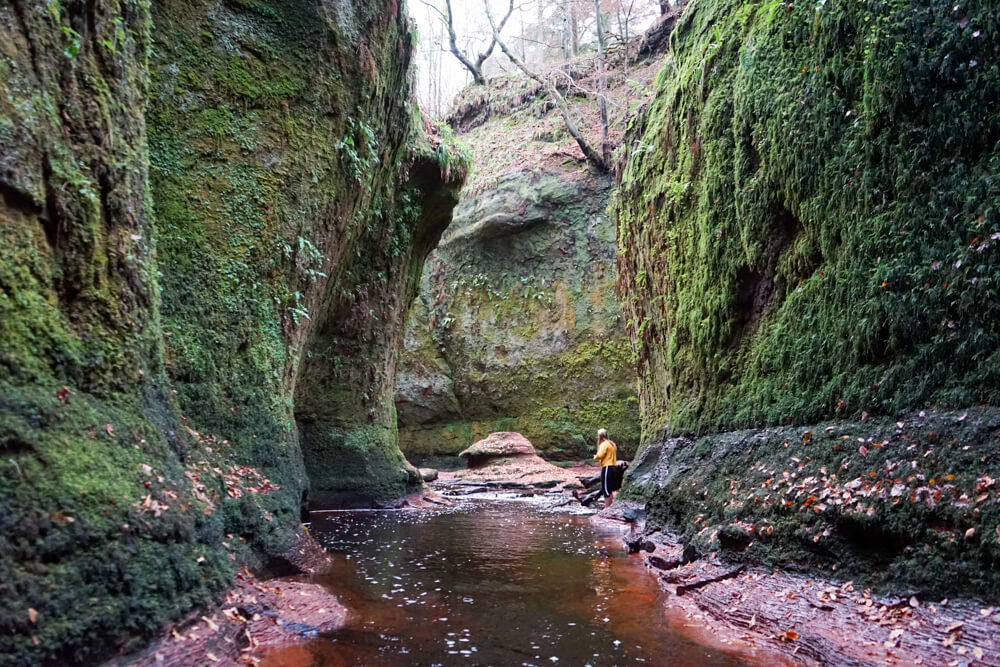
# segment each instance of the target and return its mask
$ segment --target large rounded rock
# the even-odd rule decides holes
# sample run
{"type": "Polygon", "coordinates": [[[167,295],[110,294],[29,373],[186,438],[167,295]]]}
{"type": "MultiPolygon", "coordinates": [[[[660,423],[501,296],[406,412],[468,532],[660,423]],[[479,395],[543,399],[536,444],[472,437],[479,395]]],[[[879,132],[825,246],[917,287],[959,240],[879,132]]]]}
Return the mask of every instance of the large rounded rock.
{"type": "Polygon", "coordinates": [[[457,480],[490,483],[517,486],[534,486],[540,488],[550,488],[561,484],[567,488],[578,485],[572,474],[546,461],[537,455],[531,442],[520,433],[512,432],[495,432],[462,451],[459,455],[468,460],[469,469],[457,471],[453,477],[457,480]]]}
{"type": "Polygon", "coordinates": [[[475,463],[484,463],[491,458],[509,456],[535,456],[536,452],[531,442],[520,433],[512,432],[495,432],[478,441],[460,453],[459,456],[468,458],[470,467],[475,467],[475,463]]]}

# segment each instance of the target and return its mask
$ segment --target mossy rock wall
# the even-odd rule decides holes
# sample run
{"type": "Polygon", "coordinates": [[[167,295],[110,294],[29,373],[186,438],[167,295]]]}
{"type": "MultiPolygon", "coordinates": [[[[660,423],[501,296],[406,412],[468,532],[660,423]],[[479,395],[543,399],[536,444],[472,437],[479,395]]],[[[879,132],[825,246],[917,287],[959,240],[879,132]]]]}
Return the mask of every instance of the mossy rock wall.
{"type": "Polygon", "coordinates": [[[94,2],[12,2],[0,7],[0,236],[0,622],[0,663],[18,665],[87,663],[136,646],[167,623],[197,610],[225,589],[236,564],[264,564],[290,542],[313,469],[312,488],[373,503],[418,487],[396,446],[392,403],[393,353],[423,260],[448,221],[465,168],[444,142],[427,138],[411,104],[408,67],[413,42],[403,7],[354,2],[94,2]],[[351,438],[349,446],[304,432],[305,458],[295,423],[307,415],[316,423],[333,420],[351,438]],[[326,459],[351,455],[368,463],[362,471],[325,470],[326,459]],[[382,320],[358,325],[361,294],[382,320]],[[353,363],[326,364],[335,356],[353,363]]]}
{"type": "MultiPolygon", "coordinates": [[[[614,289],[614,226],[606,214],[609,181],[572,165],[559,168],[508,171],[487,185],[464,193],[446,238],[427,260],[419,298],[411,313],[400,362],[396,401],[403,452],[418,459],[454,455],[494,430],[524,433],[543,457],[569,459],[592,456],[597,428],[606,427],[627,457],[638,443],[638,413],[631,348],[626,338],[614,289]]],[[[501,118],[476,130],[473,146],[479,145],[492,133],[504,132],[509,119],[501,118]]],[[[473,160],[486,169],[491,154],[476,152],[473,160]]],[[[531,115],[518,121],[532,123],[531,115]]]]}
{"type": "Polygon", "coordinates": [[[997,425],[1000,282],[998,278],[1000,131],[1000,36],[996,5],[883,2],[761,3],[692,1],[676,27],[655,98],[632,128],[613,211],[618,225],[619,289],[629,332],[638,346],[643,447],[626,479],[625,494],[648,503],[650,522],[670,526],[699,550],[857,580],[884,588],[946,596],[958,594],[996,599],[998,558],[997,425]]]}
{"type": "MultiPolygon", "coordinates": [[[[639,443],[639,416],[633,355],[616,295],[615,226],[607,211],[612,178],[590,168],[556,107],[537,83],[520,75],[492,77],[487,85],[466,87],[455,101],[450,121],[461,141],[471,148],[471,168],[452,227],[426,264],[420,294],[407,326],[396,400],[402,450],[414,460],[439,465],[455,464],[454,455],[492,431],[517,431],[527,436],[542,456],[554,459],[577,459],[594,455],[597,428],[606,427],[624,457],[630,457],[639,443]]],[[[660,54],[650,51],[637,58],[633,48],[625,60],[619,50],[607,63],[606,91],[610,113],[610,148],[621,145],[624,119],[646,94],[659,69],[660,54]]],[[[601,131],[596,60],[592,52],[558,66],[550,78],[565,97],[580,132],[592,146],[600,146],[601,131]]]]}
{"type": "Polygon", "coordinates": [[[154,9],[157,36],[150,126],[153,179],[163,283],[168,372],[177,382],[181,406],[189,417],[241,444],[243,456],[284,470],[281,478],[306,486],[297,442],[300,431],[313,502],[381,502],[412,492],[420,483],[397,449],[392,399],[394,353],[422,261],[448,223],[465,168],[443,147],[412,138],[423,133],[422,120],[412,117],[409,62],[412,39],[398,6],[389,11],[377,3],[316,3],[298,0],[282,3],[165,2],[154,9]]]}
{"type": "Polygon", "coordinates": [[[994,177],[1000,165],[1000,37],[996,5],[885,2],[761,3],[693,1],[676,27],[655,98],[632,128],[615,211],[618,226],[620,289],[629,332],[637,341],[645,442],[667,431],[691,432],[783,423],[809,423],[835,415],[892,414],[931,405],[959,407],[1000,400],[1000,271],[1000,182],[994,177]]]}

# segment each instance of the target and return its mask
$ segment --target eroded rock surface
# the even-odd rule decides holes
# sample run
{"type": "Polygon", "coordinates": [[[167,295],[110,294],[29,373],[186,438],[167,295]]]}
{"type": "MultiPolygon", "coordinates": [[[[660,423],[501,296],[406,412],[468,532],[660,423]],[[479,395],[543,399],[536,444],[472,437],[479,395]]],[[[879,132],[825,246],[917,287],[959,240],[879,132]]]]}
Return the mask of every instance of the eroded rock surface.
{"type": "MultiPolygon", "coordinates": [[[[615,225],[606,213],[612,178],[592,171],[579,157],[579,149],[566,132],[561,117],[533,83],[507,76],[464,91],[452,119],[459,137],[473,148],[471,179],[463,191],[452,226],[427,261],[419,297],[411,313],[400,358],[396,401],[402,448],[412,458],[455,454],[492,431],[521,431],[547,459],[588,458],[596,429],[606,427],[624,453],[632,452],[638,442],[638,409],[632,353],[615,293],[615,225]]],[[[597,102],[592,96],[570,95],[570,100],[588,136],[599,136],[597,102]]],[[[650,80],[660,65],[634,63],[627,76],[632,80],[650,80]]],[[[570,64],[580,82],[594,82],[587,60],[570,64]]],[[[627,84],[623,72],[615,72],[609,85],[620,97],[627,84]]]]}
{"type": "Polygon", "coordinates": [[[767,3],[691,1],[671,35],[671,60],[645,113],[633,124],[616,203],[619,286],[628,330],[636,345],[644,447],[626,480],[625,492],[648,501],[649,519],[675,530],[704,552],[727,551],[734,558],[806,568],[887,589],[915,586],[943,597],[960,593],[997,599],[1000,558],[996,403],[1000,402],[1000,333],[996,325],[1000,261],[1000,218],[995,214],[1000,182],[992,175],[1000,161],[1000,114],[992,101],[1000,95],[1000,45],[996,8],[921,3],[870,8],[848,3],[767,3]]]}

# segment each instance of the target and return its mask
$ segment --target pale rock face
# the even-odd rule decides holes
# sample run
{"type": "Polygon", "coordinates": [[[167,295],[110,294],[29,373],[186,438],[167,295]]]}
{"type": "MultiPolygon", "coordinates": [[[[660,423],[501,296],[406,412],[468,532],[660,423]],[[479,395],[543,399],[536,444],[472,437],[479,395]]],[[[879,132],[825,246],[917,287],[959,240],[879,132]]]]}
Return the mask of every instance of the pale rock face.
{"type": "MultiPolygon", "coordinates": [[[[488,183],[462,192],[453,222],[426,263],[418,299],[411,310],[399,364],[395,399],[400,431],[400,445],[407,457],[454,455],[492,431],[516,431],[527,435],[541,455],[552,460],[586,457],[590,433],[603,426],[616,433],[620,447],[630,450],[638,440],[638,404],[634,395],[635,375],[614,288],[614,225],[605,213],[610,185],[605,177],[553,167],[545,170],[517,170],[488,183]]],[[[487,134],[501,130],[487,125],[475,131],[487,134]]]]}

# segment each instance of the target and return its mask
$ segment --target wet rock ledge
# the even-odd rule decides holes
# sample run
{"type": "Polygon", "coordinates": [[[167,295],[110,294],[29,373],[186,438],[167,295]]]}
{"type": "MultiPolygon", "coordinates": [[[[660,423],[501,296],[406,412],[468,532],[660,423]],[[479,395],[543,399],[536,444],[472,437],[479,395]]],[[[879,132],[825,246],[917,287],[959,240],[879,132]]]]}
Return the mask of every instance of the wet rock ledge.
{"type": "Polygon", "coordinates": [[[495,432],[462,451],[459,455],[468,462],[469,467],[451,472],[440,472],[439,479],[444,486],[464,488],[471,492],[480,489],[508,489],[512,490],[541,489],[567,492],[583,488],[576,476],[577,470],[560,467],[550,463],[538,456],[532,443],[520,433],[508,432],[495,432]]]}

